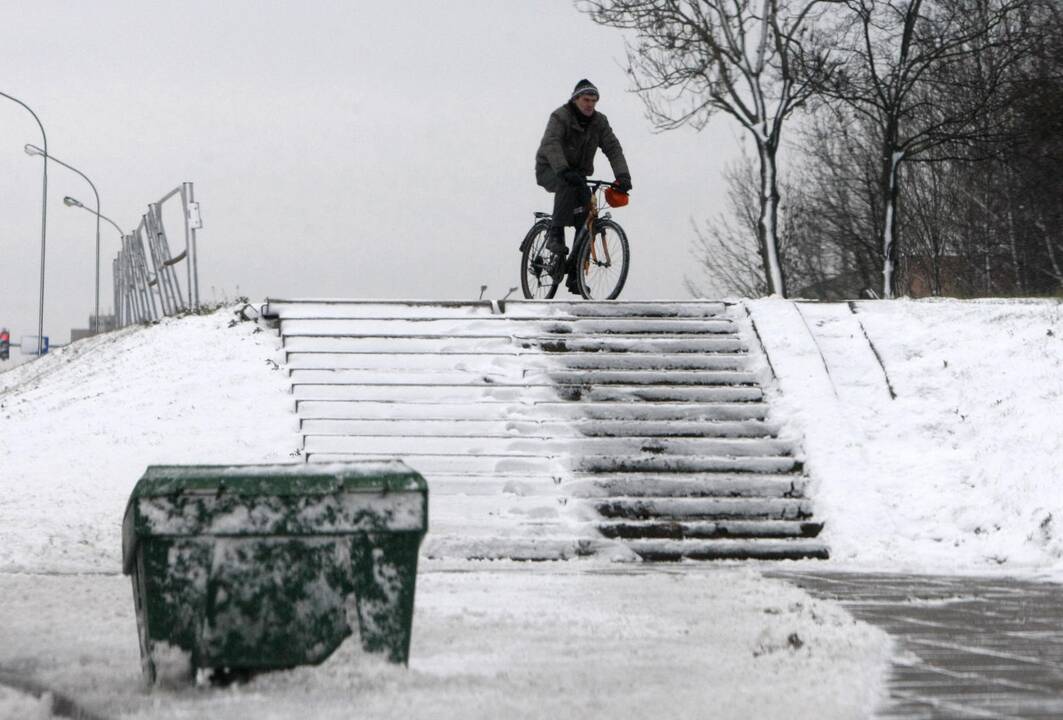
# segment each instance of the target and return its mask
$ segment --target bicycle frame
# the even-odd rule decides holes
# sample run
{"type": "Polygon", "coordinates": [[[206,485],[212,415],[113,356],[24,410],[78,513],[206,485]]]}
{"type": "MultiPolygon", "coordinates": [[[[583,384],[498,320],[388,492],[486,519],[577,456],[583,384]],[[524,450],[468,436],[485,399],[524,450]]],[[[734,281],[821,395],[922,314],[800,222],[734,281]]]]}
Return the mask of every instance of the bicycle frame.
{"type": "MultiPolygon", "coordinates": [[[[611,213],[607,211],[599,215],[599,205],[598,192],[605,186],[611,186],[612,182],[601,180],[587,180],[588,184],[593,186],[586,222],[578,228],[576,236],[573,242],[573,256],[578,257],[577,253],[588,237],[592,239],[590,256],[593,261],[597,261],[597,255],[596,246],[593,242],[595,221],[600,218],[604,220],[611,218],[611,213]]],[[[603,245],[606,263],[612,262],[607,247],[603,245]]]]}

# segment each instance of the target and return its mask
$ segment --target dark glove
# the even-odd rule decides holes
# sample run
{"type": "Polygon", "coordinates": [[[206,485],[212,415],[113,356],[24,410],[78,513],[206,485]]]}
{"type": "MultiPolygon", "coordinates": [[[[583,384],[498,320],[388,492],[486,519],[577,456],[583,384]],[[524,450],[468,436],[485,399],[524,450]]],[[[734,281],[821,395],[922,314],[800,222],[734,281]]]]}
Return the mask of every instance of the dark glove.
{"type": "Polygon", "coordinates": [[[632,189],[631,179],[629,175],[623,174],[617,177],[613,185],[622,192],[627,193],[632,189]]]}
{"type": "Polygon", "coordinates": [[[586,180],[584,175],[578,171],[573,169],[566,169],[560,173],[560,178],[573,187],[577,187],[585,185],[586,180]]]}

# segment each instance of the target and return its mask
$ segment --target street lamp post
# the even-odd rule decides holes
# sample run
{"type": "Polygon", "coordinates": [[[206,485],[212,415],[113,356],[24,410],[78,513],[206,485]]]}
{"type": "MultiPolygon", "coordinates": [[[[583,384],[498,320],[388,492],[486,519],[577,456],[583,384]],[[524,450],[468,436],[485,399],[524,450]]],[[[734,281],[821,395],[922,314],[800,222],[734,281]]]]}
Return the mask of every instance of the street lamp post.
{"type": "Polygon", "coordinates": [[[51,160],[81,176],[91,187],[96,199],[96,247],[95,270],[95,333],[100,333],[99,311],[100,267],[100,204],[98,192],[94,184],[84,173],[34,145],[27,143],[24,147],[26,153],[31,156],[38,155],[43,156],[46,160],[51,160]]]}
{"type": "MultiPolygon", "coordinates": [[[[43,332],[43,318],[45,287],[46,228],[47,168],[47,160],[45,159],[43,167],[42,215],[41,232],[41,250],[39,294],[38,338],[37,357],[42,356],[44,339],[43,332]]],[[[47,139],[43,125],[34,111],[22,101],[1,91],[0,95],[20,105],[31,114],[41,130],[45,157],[47,157],[47,139]]]]}
{"type": "MultiPolygon", "coordinates": [[[[124,243],[125,232],[111,219],[99,212],[99,201],[97,196],[97,209],[93,210],[71,196],[64,196],[63,203],[68,207],[73,207],[80,208],[94,214],[97,219],[97,273],[96,296],[97,307],[96,308],[96,332],[100,332],[99,321],[99,259],[100,255],[99,244],[99,219],[105,220],[115,228],[124,243]]],[[[118,310],[116,305],[113,312],[117,313],[118,310]]]]}

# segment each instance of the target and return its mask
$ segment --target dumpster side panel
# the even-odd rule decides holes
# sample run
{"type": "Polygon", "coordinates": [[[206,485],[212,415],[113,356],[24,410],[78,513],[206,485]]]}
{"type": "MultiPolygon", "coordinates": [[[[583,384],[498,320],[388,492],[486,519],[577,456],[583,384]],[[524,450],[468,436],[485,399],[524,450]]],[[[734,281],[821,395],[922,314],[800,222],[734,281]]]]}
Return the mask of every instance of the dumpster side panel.
{"type": "Polygon", "coordinates": [[[363,649],[372,652],[386,652],[392,662],[408,663],[413,618],[418,552],[423,535],[418,532],[370,533],[363,538],[353,537],[351,544],[351,554],[355,594],[363,649]]]}
{"type": "Polygon", "coordinates": [[[189,654],[192,666],[198,666],[202,652],[198,640],[200,624],[205,612],[207,579],[212,560],[212,543],[197,538],[151,538],[141,541],[139,545],[142,561],[137,563],[138,572],[142,571],[140,580],[145,596],[144,606],[146,645],[154,665],[160,662],[154,647],[162,643],[189,654]]]}
{"type": "Polygon", "coordinates": [[[351,633],[346,621],[345,598],[351,589],[349,544],[346,538],[324,536],[311,538],[216,538],[214,560],[207,587],[206,622],[203,632],[204,665],[211,666],[278,668],[320,663],[351,633]]]}

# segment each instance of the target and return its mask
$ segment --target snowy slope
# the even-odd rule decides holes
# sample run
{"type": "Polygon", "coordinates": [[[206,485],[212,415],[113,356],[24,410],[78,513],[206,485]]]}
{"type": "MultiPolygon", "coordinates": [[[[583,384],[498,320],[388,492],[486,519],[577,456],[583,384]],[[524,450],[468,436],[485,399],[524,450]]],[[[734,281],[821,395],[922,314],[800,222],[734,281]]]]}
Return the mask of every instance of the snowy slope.
{"type": "Polygon", "coordinates": [[[1063,308],[1058,301],[877,301],[848,304],[794,303],[767,298],[749,304],[778,377],[776,409],[805,436],[806,465],[817,484],[813,495],[827,523],[825,531],[835,565],[919,571],[1037,573],[1063,576],[1063,426],[1063,308]]]}
{"type": "Polygon", "coordinates": [[[0,375],[0,571],[71,572],[120,571],[120,524],[130,492],[147,465],[159,463],[240,463],[296,461],[288,455],[299,446],[286,380],[277,365],[278,337],[249,322],[237,322],[232,310],[165,321],[150,327],[135,327],[78,342],[0,375]]]}

